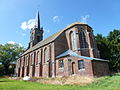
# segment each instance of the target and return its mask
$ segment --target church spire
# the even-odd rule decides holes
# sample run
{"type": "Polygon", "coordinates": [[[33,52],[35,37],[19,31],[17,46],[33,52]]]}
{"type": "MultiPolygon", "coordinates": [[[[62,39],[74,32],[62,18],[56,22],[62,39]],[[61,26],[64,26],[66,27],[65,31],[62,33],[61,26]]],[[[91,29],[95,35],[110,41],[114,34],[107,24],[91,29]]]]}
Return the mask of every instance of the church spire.
{"type": "Polygon", "coordinates": [[[35,27],[39,29],[40,29],[40,20],[39,11],[37,11],[36,16],[35,27]]]}
{"type": "Polygon", "coordinates": [[[43,28],[40,27],[40,20],[39,11],[37,11],[35,20],[35,24],[33,28],[31,28],[30,35],[30,39],[29,48],[33,47],[35,45],[42,40],[43,40],[43,28]]]}

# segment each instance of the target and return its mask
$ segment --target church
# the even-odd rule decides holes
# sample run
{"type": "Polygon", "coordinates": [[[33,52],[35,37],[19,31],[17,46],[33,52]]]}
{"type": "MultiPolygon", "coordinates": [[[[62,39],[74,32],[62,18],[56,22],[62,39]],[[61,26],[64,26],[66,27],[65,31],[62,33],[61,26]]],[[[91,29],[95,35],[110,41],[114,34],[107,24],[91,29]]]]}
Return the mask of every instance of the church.
{"type": "Polygon", "coordinates": [[[43,40],[43,36],[44,30],[40,25],[40,19],[39,12],[37,12],[35,26],[31,29],[30,34],[30,41],[27,49],[21,54],[17,60],[16,65],[16,73],[17,77],[22,77],[26,76],[33,77],[58,77],[74,75],[85,76],[91,76],[91,77],[108,75],[109,73],[109,71],[108,60],[106,60],[100,59],[99,51],[98,51],[92,27],[91,27],[87,24],[86,24],[79,22],[75,22],[71,24],[59,31],[54,34],[43,40]]]}

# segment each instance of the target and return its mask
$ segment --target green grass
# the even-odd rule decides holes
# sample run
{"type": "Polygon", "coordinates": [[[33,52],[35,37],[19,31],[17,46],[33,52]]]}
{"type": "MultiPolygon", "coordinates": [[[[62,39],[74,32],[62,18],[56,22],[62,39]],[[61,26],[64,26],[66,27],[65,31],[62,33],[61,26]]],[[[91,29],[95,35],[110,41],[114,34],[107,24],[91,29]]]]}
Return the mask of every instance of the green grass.
{"type": "Polygon", "coordinates": [[[34,82],[17,81],[15,80],[9,80],[5,78],[0,78],[0,90],[120,90],[120,74],[115,74],[111,76],[102,77],[100,78],[96,78],[96,81],[90,84],[85,86],[73,85],[58,85],[42,84],[34,82]]]}

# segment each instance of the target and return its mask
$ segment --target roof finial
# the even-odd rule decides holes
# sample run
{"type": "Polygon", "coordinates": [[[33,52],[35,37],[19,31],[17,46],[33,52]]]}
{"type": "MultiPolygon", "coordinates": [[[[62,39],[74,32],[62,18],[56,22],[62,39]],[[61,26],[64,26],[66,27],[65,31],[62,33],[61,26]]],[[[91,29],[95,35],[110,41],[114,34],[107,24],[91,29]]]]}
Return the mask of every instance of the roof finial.
{"type": "Polygon", "coordinates": [[[35,27],[39,29],[40,29],[40,20],[39,11],[37,10],[36,16],[35,27]]]}

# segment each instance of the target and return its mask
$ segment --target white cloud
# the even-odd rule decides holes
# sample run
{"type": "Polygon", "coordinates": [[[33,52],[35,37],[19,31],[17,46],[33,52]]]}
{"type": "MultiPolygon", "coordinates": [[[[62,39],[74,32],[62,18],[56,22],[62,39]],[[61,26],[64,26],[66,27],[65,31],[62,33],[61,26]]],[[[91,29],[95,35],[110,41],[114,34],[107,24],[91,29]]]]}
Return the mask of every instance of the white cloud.
{"type": "Polygon", "coordinates": [[[54,16],[53,18],[53,22],[59,22],[60,20],[59,16],[54,16]]]}
{"type": "Polygon", "coordinates": [[[27,22],[22,22],[21,27],[24,31],[25,30],[27,29],[27,22]]]}
{"type": "Polygon", "coordinates": [[[28,28],[29,29],[30,29],[34,27],[35,23],[35,19],[31,19],[27,22],[28,26],[27,24],[28,28]]]}
{"type": "MultiPolygon", "coordinates": [[[[16,42],[12,41],[9,41],[6,43],[11,44],[16,44],[16,42]]],[[[21,47],[24,46],[20,43],[18,43],[20,47],[21,45],[21,47]]]]}
{"type": "Polygon", "coordinates": [[[15,44],[15,42],[13,41],[9,41],[6,43],[11,44],[15,44]]]}
{"type": "Polygon", "coordinates": [[[86,16],[81,16],[81,22],[88,24],[86,23],[88,23],[88,19],[91,17],[88,15],[84,15],[86,16]]]}
{"type": "Polygon", "coordinates": [[[21,25],[21,29],[23,29],[24,30],[33,28],[35,24],[35,19],[30,19],[30,20],[22,22],[21,25]]]}

